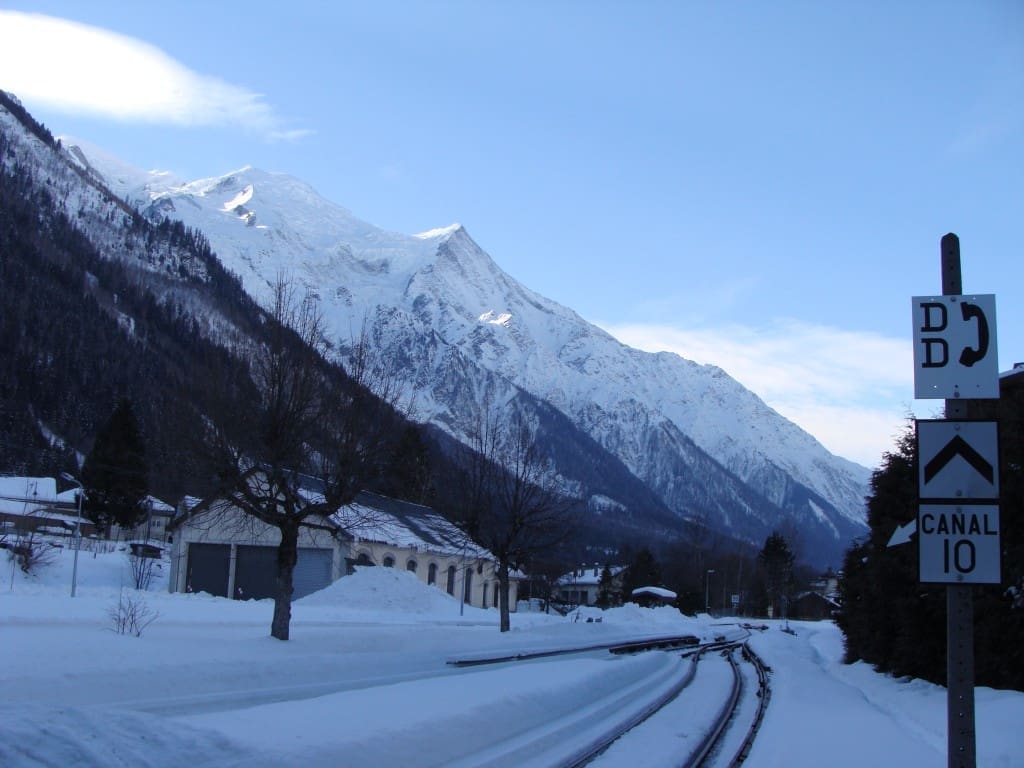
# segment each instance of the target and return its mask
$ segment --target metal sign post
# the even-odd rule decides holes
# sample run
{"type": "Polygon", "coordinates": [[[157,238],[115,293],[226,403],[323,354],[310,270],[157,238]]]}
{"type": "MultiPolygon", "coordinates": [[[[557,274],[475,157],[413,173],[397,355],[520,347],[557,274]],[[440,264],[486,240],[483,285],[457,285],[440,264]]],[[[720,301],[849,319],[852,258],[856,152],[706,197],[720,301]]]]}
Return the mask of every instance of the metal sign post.
{"type": "Polygon", "coordinates": [[[945,420],[917,422],[917,455],[920,504],[917,525],[920,558],[919,581],[947,584],[947,731],[949,768],[976,768],[974,685],[974,633],[972,584],[1000,582],[998,436],[996,423],[967,421],[967,400],[1000,396],[995,341],[995,296],[963,296],[959,240],[955,234],[946,234],[941,241],[942,296],[913,298],[915,394],[918,398],[945,399],[945,420]]]}

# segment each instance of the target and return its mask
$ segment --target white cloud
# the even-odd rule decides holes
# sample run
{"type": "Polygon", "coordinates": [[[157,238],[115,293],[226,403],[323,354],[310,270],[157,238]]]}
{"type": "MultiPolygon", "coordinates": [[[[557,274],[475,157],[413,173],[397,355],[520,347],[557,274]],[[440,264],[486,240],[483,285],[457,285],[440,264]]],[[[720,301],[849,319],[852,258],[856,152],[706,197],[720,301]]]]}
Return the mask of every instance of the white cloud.
{"type": "Polygon", "coordinates": [[[767,327],[732,326],[691,330],[665,325],[639,324],[602,326],[617,338],[630,346],[649,351],[670,351],[699,363],[717,365],[762,398],[766,403],[816,437],[832,452],[871,467],[877,466],[883,453],[891,449],[909,411],[914,409],[912,348],[909,340],[781,320],[767,327]]]}
{"type": "Polygon", "coordinates": [[[203,75],[193,71],[150,44],[103,29],[49,16],[0,10],[0,86],[30,104],[36,103],[67,112],[89,114],[117,120],[174,124],[184,126],[236,125],[273,139],[296,139],[309,131],[285,129],[263,96],[215,77],[203,75]]]}

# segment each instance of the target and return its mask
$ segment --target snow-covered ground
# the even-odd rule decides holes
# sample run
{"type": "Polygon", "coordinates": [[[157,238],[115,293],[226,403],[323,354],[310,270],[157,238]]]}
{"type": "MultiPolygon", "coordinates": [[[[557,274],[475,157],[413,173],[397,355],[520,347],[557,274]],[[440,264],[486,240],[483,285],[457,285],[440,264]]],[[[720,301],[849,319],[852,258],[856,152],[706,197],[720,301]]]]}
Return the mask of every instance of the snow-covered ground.
{"type": "MultiPolygon", "coordinates": [[[[162,574],[145,594],[128,589],[132,575],[125,554],[80,554],[77,597],[70,598],[72,552],[64,551],[36,577],[25,577],[0,556],[0,766],[28,766],[377,766],[536,765],[523,734],[545,732],[548,742],[563,742],[625,707],[613,697],[653,689],[680,672],[682,661],[669,653],[617,658],[603,652],[484,667],[455,667],[448,659],[598,644],[643,635],[693,633],[705,637],[739,630],[720,619],[684,617],[673,609],[629,607],[565,618],[534,613],[513,614],[513,632],[499,634],[497,612],[470,608],[399,570],[370,567],[294,604],[291,641],[284,643],[269,638],[270,601],[237,602],[200,595],[167,595],[162,574]],[[138,637],[114,633],[111,615],[122,595],[144,605],[156,618],[138,637]]],[[[863,665],[842,665],[842,636],[831,623],[792,623],[795,636],[770,626],[752,638],[753,647],[773,668],[773,694],[763,727],[746,766],[935,766],[945,762],[945,690],[927,683],[886,678],[863,665]]],[[[977,689],[978,766],[1024,766],[1024,693],[977,689]]],[[[651,747],[631,748],[625,742],[602,755],[601,766],[638,768],[651,747]]],[[[666,743],[692,735],[686,723],[668,722],[647,731],[666,743]]]]}

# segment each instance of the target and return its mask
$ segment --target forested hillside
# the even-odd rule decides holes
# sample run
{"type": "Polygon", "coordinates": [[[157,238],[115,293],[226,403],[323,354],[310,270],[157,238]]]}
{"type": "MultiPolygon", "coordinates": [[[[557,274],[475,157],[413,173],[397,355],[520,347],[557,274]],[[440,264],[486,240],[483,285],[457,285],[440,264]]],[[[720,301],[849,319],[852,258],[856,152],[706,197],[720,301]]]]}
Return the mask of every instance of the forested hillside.
{"type": "MultiPolygon", "coordinates": [[[[59,183],[40,183],[37,172],[11,149],[10,139],[0,123],[0,341],[0,467],[4,473],[53,476],[62,471],[78,473],[81,456],[88,451],[100,425],[109,418],[121,397],[131,400],[142,426],[153,494],[173,501],[185,493],[201,494],[216,481],[217,461],[203,441],[211,419],[245,447],[239,412],[257,409],[261,398],[249,374],[247,350],[264,340],[269,320],[214,257],[203,237],[176,222],[148,223],[100,188],[95,193],[109,208],[81,206],[83,216],[117,218],[118,258],[106,254],[56,205],[55,194],[69,194],[59,183]]],[[[4,103],[42,143],[56,149],[49,133],[4,94],[4,103]]],[[[321,362],[338,391],[353,385],[340,368],[321,362]]],[[[398,437],[408,425],[390,411],[398,437]]],[[[401,484],[403,471],[397,467],[390,482],[401,484]]]]}

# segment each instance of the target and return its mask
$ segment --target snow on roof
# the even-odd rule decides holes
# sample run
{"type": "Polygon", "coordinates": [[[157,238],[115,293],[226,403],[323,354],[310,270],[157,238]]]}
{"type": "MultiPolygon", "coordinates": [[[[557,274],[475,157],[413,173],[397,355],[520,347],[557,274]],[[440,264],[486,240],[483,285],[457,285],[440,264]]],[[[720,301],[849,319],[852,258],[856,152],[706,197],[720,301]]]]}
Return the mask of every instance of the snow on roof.
{"type": "Polygon", "coordinates": [[[400,548],[410,548],[450,555],[462,555],[491,559],[491,554],[477,545],[454,524],[429,507],[393,499],[365,491],[359,494],[354,502],[338,510],[331,519],[356,540],[388,544],[400,548]]]}
{"type": "Polygon", "coordinates": [[[167,503],[153,496],[149,495],[145,498],[151,512],[166,515],[173,515],[176,511],[174,506],[167,503]]]}
{"type": "Polygon", "coordinates": [[[56,480],[51,477],[0,477],[0,513],[20,515],[31,513],[39,506],[48,506],[64,500],[56,491],[56,480]]]}
{"type": "Polygon", "coordinates": [[[660,597],[666,599],[673,600],[678,596],[675,592],[661,587],[649,586],[644,586],[633,590],[631,594],[635,596],[646,594],[660,597]]]}

